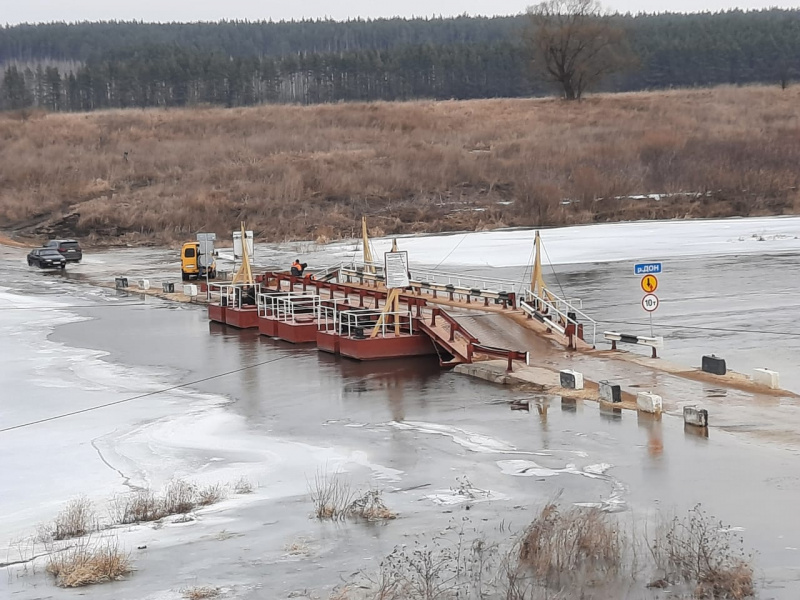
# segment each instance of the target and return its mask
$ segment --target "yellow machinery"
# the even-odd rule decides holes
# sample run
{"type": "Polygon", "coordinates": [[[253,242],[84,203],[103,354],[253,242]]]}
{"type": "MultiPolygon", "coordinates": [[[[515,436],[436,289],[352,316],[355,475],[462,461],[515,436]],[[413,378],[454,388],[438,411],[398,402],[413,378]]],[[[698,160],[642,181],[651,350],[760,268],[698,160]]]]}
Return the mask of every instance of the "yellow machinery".
{"type": "Polygon", "coordinates": [[[182,280],[186,281],[192,279],[215,279],[217,272],[215,259],[213,255],[213,250],[208,256],[201,251],[201,243],[198,241],[190,242],[184,243],[181,249],[181,260],[182,280]]]}

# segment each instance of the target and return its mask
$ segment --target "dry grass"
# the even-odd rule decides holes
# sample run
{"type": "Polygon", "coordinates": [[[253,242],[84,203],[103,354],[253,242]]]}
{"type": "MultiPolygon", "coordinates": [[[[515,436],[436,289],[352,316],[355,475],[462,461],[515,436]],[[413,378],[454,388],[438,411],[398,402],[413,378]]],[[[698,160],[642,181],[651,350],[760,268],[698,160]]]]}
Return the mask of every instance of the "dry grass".
{"type": "Polygon", "coordinates": [[[244,217],[260,239],[331,239],[356,233],[361,213],[368,215],[376,233],[479,229],[518,225],[551,225],[636,218],[672,218],[791,213],[800,210],[798,187],[800,155],[800,85],[781,91],[777,86],[597,95],[575,104],[551,99],[526,99],[256,107],[229,110],[213,108],[113,111],[84,114],[50,114],[26,121],[0,114],[0,224],[35,235],[56,234],[81,236],[85,242],[179,241],[199,230],[215,231],[227,239],[230,229],[244,217]],[[677,194],[659,201],[619,198],[646,193],[677,194]],[[63,223],[60,218],[73,212],[81,215],[63,223]]]}
{"type": "Polygon", "coordinates": [[[362,494],[353,491],[349,482],[342,474],[319,471],[315,474],[314,482],[309,482],[309,491],[314,507],[314,515],[321,520],[342,520],[348,518],[353,518],[371,521],[385,521],[397,518],[397,514],[390,510],[383,501],[380,490],[370,490],[362,494]]]}
{"type": "Polygon", "coordinates": [[[182,590],[182,596],[187,600],[202,600],[219,597],[220,593],[220,588],[208,586],[196,586],[182,590]]]}
{"type": "Polygon", "coordinates": [[[62,540],[84,536],[99,529],[99,522],[92,502],[87,498],[83,496],[70,501],[51,523],[40,526],[38,536],[41,541],[62,540]]]}
{"type": "Polygon", "coordinates": [[[383,501],[380,490],[370,490],[352,501],[347,511],[348,515],[369,521],[382,521],[397,519],[397,514],[390,510],[383,501]]]}
{"type": "Polygon", "coordinates": [[[79,587],[121,579],[132,570],[129,555],[121,550],[115,540],[106,540],[95,543],[91,538],[84,538],[76,543],[63,549],[53,551],[50,555],[46,568],[47,572],[54,576],[59,587],[79,587]]]}
{"type": "Polygon", "coordinates": [[[683,520],[676,517],[660,524],[649,544],[650,551],[660,575],[667,581],[678,584],[683,582],[691,587],[695,598],[719,598],[740,600],[754,596],[754,574],[752,566],[752,557],[744,552],[741,539],[728,527],[706,514],[698,504],[683,520]]]}
{"type": "Polygon", "coordinates": [[[526,567],[538,583],[552,589],[561,589],[566,582],[604,582],[614,579],[623,569],[623,553],[624,539],[616,523],[611,516],[596,509],[571,508],[563,511],[555,504],[551,503],[546,505],[525,532],[520,543],[519,554],[520,564],[526,567]]]}
{"type": "Polygon", "coordinates": [[[346,518],[355,495],[348,481],[339,473],[330,473],[319,471],[315,474],[313,482],[309,482],[309,492],[314,508],[314,513],[317,519],[324,520],[340,520],[346,518]]]}
{"type": "Polygon", "coordinates": [[[201,487],[181,479],[177,479],[169,482],[161,493],[157,495],[152,491],[148,489],[114,497],[111,502],[110,510],[112,523],[127,524],[155,521],[171,515],[186,515],[197,508],[214,504],[225,498],[227,490],[223,485],[217,484],[201,487]]]}
{"type": "Polygon", "coordinates": [[[249,494],[254,492],[254,485],[246,477],[242,476],[233,484],[233,490],[235,494],[249,494]]]}

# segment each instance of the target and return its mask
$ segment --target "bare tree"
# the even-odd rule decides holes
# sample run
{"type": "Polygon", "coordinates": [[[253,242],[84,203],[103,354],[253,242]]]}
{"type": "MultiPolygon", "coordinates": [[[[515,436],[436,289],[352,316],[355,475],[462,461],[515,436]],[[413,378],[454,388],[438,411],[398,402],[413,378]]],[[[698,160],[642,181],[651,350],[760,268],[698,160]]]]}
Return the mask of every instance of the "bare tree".
{"type": "Polygon", "coordinates": [[[605,14],[597,0],[546,0],[528,9],[529,24],[524,32],[534,70],[563,89],[565,100],[579,100],[586,89],[598,83],[605,77],[633,63],[625,32],[609,15],[605,14]]]}

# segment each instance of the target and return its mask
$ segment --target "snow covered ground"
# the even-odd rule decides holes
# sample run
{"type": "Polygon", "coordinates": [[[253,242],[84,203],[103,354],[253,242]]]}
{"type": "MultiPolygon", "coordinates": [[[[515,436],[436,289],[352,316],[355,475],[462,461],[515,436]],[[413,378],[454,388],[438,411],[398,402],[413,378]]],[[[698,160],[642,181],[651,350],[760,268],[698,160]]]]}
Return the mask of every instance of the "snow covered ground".
{"type": "MultiPolygon", "coordinates": [[[[602,224],[546,229],[540,230],[548,253],[543,262],[557,265],[635,260],[663,260],[682,257],[772,253],[800,251],[800,216],[680,221],[676,220],[602,224]]],[[[412,263],[437,264],[445,259],[444,270],[453,270],[460,266],[512,267],[531,264],[534,230],[520,229],[440,235],[426,235],[398,237],[400,250],[407,250],[412,263]]],[[[334,243],[327,247],[324,254],[332,261],[352,258],[354,251],[354,243],[334,243]]],[[[383,238],[372,241],[379,256],[391,248],[391,238],[383,238]]]]}

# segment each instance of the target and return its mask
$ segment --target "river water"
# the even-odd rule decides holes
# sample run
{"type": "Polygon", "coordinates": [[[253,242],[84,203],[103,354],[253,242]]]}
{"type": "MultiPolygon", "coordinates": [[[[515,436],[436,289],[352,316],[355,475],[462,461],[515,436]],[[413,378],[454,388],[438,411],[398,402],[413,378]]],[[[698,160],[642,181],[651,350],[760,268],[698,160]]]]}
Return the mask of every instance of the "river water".
{"type": "MultiPolygon", "coordinates": [[[[208,323],[204,309],[89,286],[74,275],[109,261],[124,265],[159,252],[131,250],[101,254],[64,276],[27,270],[16,252],[2,252],[0,300],[0,430],[0,448],[5,474],[0,492],[0,549],[11,560],[40,523],[52,518],[69,498],[86,494],[103,513],[109,498],[135,487],[160,487],[173,476],[202,483],[231,482],[242,476],[258,484],[255,494],[232,497],[201,512],[196,522],[117,530],[120,541],[132,554],[138,571],[127,581],[84,589],[90,598],[177,598],[185,587],[206,584],[226,587],[235,598],[279,598],[308,589],[320,596],[359,570],[374,568],[391,549],[465,518],[478,530],[498,535],[521,530],[543,503],[557,496],[562,504],[593,504],[640,519],[686,511],[698,504],[741,533],[755,557],[763,598],[796,599],[800,593],[800,521],[791,517],[800,497],[797,447],[753,438],[733,428],[712,428],[708,439],[685,433],[681,419],[667,415],[660,421],[601,412],[594,403],[563,404],[558,397],[534,398],[531,411],[509,410],[508,401],[531,396],[443,371],[427,359],[364,364],[208,323]],[[341,471],[357,489],[382,489],[386,503],[401,516],[383,527],[351,523],[334,526],[312,520],[308,486],[318,474],[341,471]],[[39,423],[31,422],[115,402],[119,404],[39,423]],[[298,558],[285,549],[299,540],[309,551],[298,558]],[[464,481],[474,491],[466,503],[464,481]]],[[[671,259],[662,281],[663,301],[656,322],[712,328],[664,331],[670,360],[696,365],[703,353],[717,352],[739,371],[766,365],[781,371],[783,385],[799,391],[797,356],[797,253],[791,252],[671,259]]],[[[554,278],[603,320],[644,323],[629,264],[609,262],[557,265],[554,278]]],[[[8,567],[9,577],[0,579],[0,598],[71,597],[44,576],[8,567]]],[[[460,267],[516,280],[524,277],[524,266],[464,265],[460,267]]],[[[295,249],[272,248],[270,258],[280,262],[295,249]]]]}

